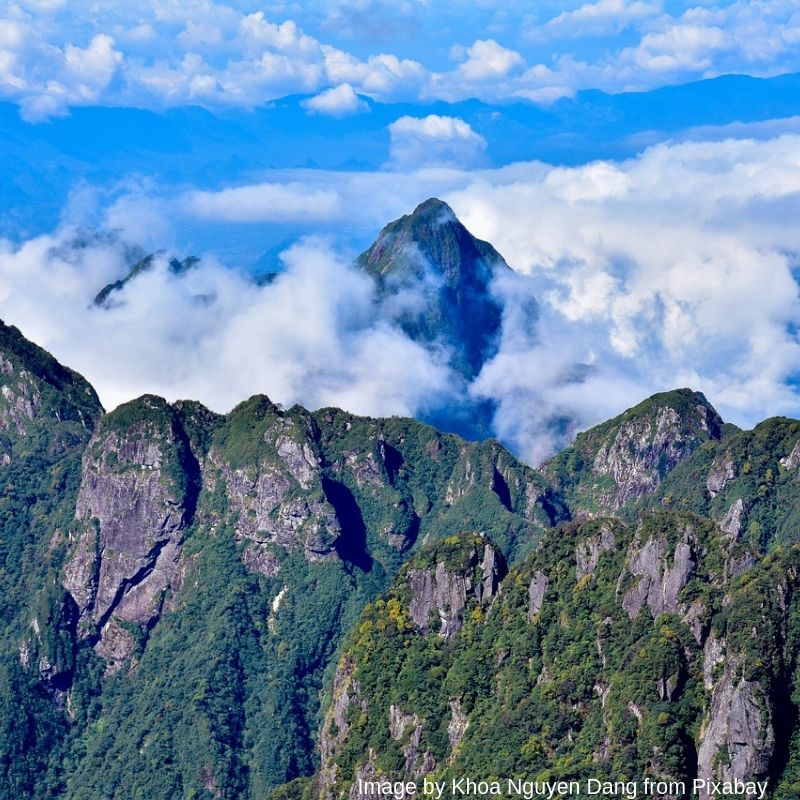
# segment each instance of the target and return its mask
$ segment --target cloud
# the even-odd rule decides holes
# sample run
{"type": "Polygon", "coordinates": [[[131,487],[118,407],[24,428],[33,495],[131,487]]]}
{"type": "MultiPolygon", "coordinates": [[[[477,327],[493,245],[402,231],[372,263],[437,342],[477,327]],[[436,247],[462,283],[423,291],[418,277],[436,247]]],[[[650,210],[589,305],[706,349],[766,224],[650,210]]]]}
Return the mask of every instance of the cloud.
{"type": "Polygon", "coordinates": [[[463,167],[479,163],[483,158],[486,147],[486,140],[474,131],[468,123],[458,118],[431,114],[423,118],[407,116],[401,117],[389,126],[391,140],[390,149],[390,158],[393,166],[404,169],[435,165],[452,167],[456,166],[463,167]]]}
{"type": "Polygon", "coordinates": [[[470,81],[477,81],[494,80],[505,77],[511,72],[524,64],[524,59],[519,53],[504,47],[491,39],[478,40],[466,50],[466,58],[458,67],[456,71],[463,80],[470,81]]]}
{"type": "Polygon", "coordinates": [[[32,0],[22,5],[8,3],[0,18],[0,96],[19,103],[27,119],[40,121],[74,106],[94,103],[151,107],[198,104],[211,108],[251,108],[291,93],[322,93],[349,83],[355,93],[385,102],[458,101],[475,97],[492,103],[521,98],[546,103],[588,87],[608,91],[638,90],[727,73],[763,75],[800,70],[800,15],[793,0],[707,2],[693,6],[650,0],[595,0],[532,23],[523,3],[495,9],[491,3],[442,7],[416,0],[390,4],[381,0],[341,0],[320,14],[316,4],[271,5],[269,13],[207,0],[167,3],[142,0],[112,7],[75,0],[73,14],[65,14],[63,0],[32,0]],[[457,63],[444,69],[438,55],[449,51],[457,63]],[[342,49],[340,38],[350,36],[352,49],[342,49]],[[380,53],[371,49],[380,40],[380,53]]]}
{"type": "Polygon", "coordinates": [[[313,112],[338,117],[344,116],[368,110],[368,105],[360,99],[350,84],[345,83],[336,87],[326,90],[315,96],[306,100],[302,104],[305,108],[313,112]]]}
{"type": "Polygon", "coordinates": [[[649,2],[645,0],[597,0],[599,2],[587,3],[572,11],[565,11],[550,20],[546,24],[527,31],[527,35],[532,38],[566,37],[573,38],[615,34],[628,27],[659,14],[662,10],[662,2],[649,2]]]}
{"type": "MultiPolygon", "coordinates": [[[[571,434],[621,411],[654,392],[687,385],[704,392],[728,420],[747,426],[773,414],[800,415],[800,297],[795,276],[800,258],[800,135],[785,133],[767,140],[745,139],[661,144],[625,162],[597,162],[573,168],[521,162],[498,170],[427,166],[407,171],[354,172],[290,171],[254,185],[211,191],[170,192],[163,186],[149,203],[146,189],[113,198],[105,227],[122,228],[126,237],[146,237],[153,226],[195,214],[205,220],[272,221],[282,214],[346,225],[365,239],[430,195],[446,199],[473,234],[494,244],[518,273],[498,280],[494,289],[505,309],[500,349],[469,389],[472,396],[496,403],[495,433],[532,463],[564,444],[571,434]]],[[[198,398],[220,410],[259,390],[279,401],[337,405],[369,414],[418,413],[445,398],[452,379],[437,353],[422,351],[376,313],[370,283],[327,245],[309,241],[286,254],[284,275],[262,290],[207,256],[200,268],[178,279],[162,267],[127,287],[118,306],[103,313],[88,306],[97,289],[125,272],[125,250],[115,239],[99,238],[78,248],[68,229],[18,245],[0,246],[0,316],[86,374],[110,405],[145,391],[198,398]]],[[[410,168],[435,147],[475,146],[475,133],[459,119],[435,117],[407,119],[395,135],[416,147],[397,154],[410,168]]]]}
{"type": "Polygon", "coordinates": [[[183,197],[184,211],[193,216],[214,221],[254,223],[261,222],[282,222],[296,220],[325,220],[337,217],[341,212],[338,195],[335,191],[322,189],[310,189],[297,182],[284,183],[264,183],[213,191],[193,191],[183,197]]]}
{"type": "Polygon", "coordinates": [[[114,38],[102,33],[94,35],[84,48],[68,42],[61,48],[44,45],[24,22],[0,21],[0,41],[5,47],[0,53],[0,93],[19,99],[23,117],[29,121],[39,121],[54,115],[65,114],[70,106],[93,104],[99,102],[105,90],[111,83],[124,61],[123,54],[115,48],[114,38]]]}
{"type": "Polygon", "coordinates": [[[766,142],[747,140],[658,146],[623,164],[597,163],[577,168],[554,168],[538,179],[526,179],[524,166],[508,170],[496,179],[483,179],[450,196],[453,206],[474,233],[492,242],[514,266],[532,279],[542,314],[537,335],[524,345],[504,343],[497,358],[485,368],[472,390],[480,396],[499,399],[498,433],[534,458],[545,450],[554,419],[575,420],[581,428],[619,410],[652,392],[687,384],[706,393],[727,417],[745,426],[772,414],[799,414],[800,399],[794,387],[800,372],[800,297],[793,273],[800,250],[800,235],[790,221],[800,201],[800,138],[788,135],[766,142]],[[575,364],[589,365],[582,381],[570,380],[569,367],[575,364]]]}
{"type": "Polygon", "coordinates": [[[730,49],[734,43],[722,28],[711,26],[677,24],[669,27],[663,32],[646,34],[636,47],[624,50],[620,57],[622,61],[632,61],[647,72],[665,73],[670,72],[704,72],[712,67],[716,53],[730,49]]]}
{"type": "Polygon", "coordinates": [[[373,55],[363,61],[348,53],[327,45],[323,47],[325,73],[330,81],[335,84],[346,82],[354,86],[362,93],[379,100],[387,101],[416,95],[427,79],[427,72],[421,64],[409,59],[401,59],[391,54],[373,55]]]}
{"type": "Polygon", "coordinates": [[[39,237],[18,248],[0,247],[0,304],[3,319],[18,325],[29,336],[87,376],[95,386],[108,409],[144,392],[155,392],[173,400],[191,396],[222,412],[258,391],[287,406],[299,401],[309,407],[340,406],[362,414],[411,414],[449,393],[449,373],[443,364],[375,314],[374,285],[369,277],[355,270],[321,242],[308,241],[285,252],[285,271],[270,286],[258,287],[243,276],[208,259],[180,278],[169,271],[165,258],[157,259],[155,268],[127,284],[111,308],[97,308],[90,303],[98,289],[125,272],[125,250],[117,241],[101,239],[77,246],[74,231],[62,230],[51,236],[39,237]]]}

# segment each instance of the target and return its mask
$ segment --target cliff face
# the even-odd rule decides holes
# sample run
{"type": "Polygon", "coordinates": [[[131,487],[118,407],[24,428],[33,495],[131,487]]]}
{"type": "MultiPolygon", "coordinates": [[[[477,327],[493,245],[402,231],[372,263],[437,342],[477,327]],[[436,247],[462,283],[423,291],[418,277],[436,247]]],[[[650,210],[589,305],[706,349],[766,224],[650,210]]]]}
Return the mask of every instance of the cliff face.
{"type": "Polygon", "coordinates": [[[576,515],[584,517],[618,512],[626,504],[651,494],[674,468],[704,443],[720,440],[724,422],[701,394],[684,389],[654,396],[616,418],[578,435],[574,444],[542,467],[542,471],[554,481],[576,515]]]}
{"type": "MultiPolygon", "coordinates": [[[[409,564],[385,599],[369,606],[348,643],[333,682],[332,703],[322,729],[323,761],[315,791],[322,797],[358,797],[357,778],[411,779],[435,770],[439,779],[469,775],[538,775],[544,770],[554,779],[608,775],[690,781],[695,776],[716,780],[772,780],[776,786],[786,766],[786,755],[776,745],[787,737],[787,710],[778,706],[794,679],[798,549],[765,558],[734,542],[710,522],[690,515],[661,512],[643,517],[633,529],[611,519],[573,524],[544,535],[535,553],[510,570],[488,602],[474,593],[464,604],[461,587],[471,582],[468,558],[452,574],[435,550],[426,572],[409,564]],[[442,628],[422,622],[420,597],[442,616],[442,628]],[[450,625],[448,611],[458,607],[458,624],[450,625]],[[355,697],[356,686],[359,712],[349,712],[355,697]]],[[[476,539],[464,536],[459,547],[476,539]]]]}
{"type": "MultiPolygon", "coordinates": [[[[313,769],[315,724],[323,675],[345,631],[424,540],[441,539],[467,525],[493,535],[508,555],[525,549],[565,511],[542,478],[494,443],[469,443],[411,420],[358,418],[337,410],[282,409],[258,395],[223,417],[189,401],[172,404],[147,395],[104,416],[89,385],[11,331],[12,348],[3,352],[4,402],[0,407],[6,458],[0,468],[22,488],[34,487],[40,499],[32,504],[23,491],[16,505],[0,507],[4,527],[31,545],[14,569],[30,571],[2,596],[16,615],[4,634],[18,687],[12,693],[19,709],[45,704],[23,724],[35,726],[52,712],[58,736],[42,737],[41,760],[18,760],[19,784],[35,786],[49,759],[72,758],[69,773],[52,778],[63,797],[114,796],[115,786],[132,787],[150,797],[173,798],[176,785],[225,797],[260,792],[313,769]],[[35,485],[18,482],[29,473],[38,476],[35,485]],[[17,525],[27,515],[29,528],[17,525]]],[[[456,633],[463,607],[473,596],[490,597],[496,591],[501,558],[482,546],[469,581],[426,571],[418,607],[444,616],[447,636],[456,633]]],[[[7,718],[0,715],[0,732],[18,730],[22,724],[12,701],[7,718]]]]}
{"type": "Polygon", "coordinates": [[[0,475],[6,488],[0,506],[0,603],[2,607],[0,736],[6,758],[1,786],[16,786],[14,798],[221,797],[265,796],[282,783],[275,797],[357,797],[357,779],[476,774],[614,775],[769,779],[776,792],[789,791],[800,773],[797,603],[800,422],[776,418],[746,433],[724,425],[702,396],[685,389],[657,396],[579,437],[574,447],[535,472],[492,441],[471,443],[412,420],[359,418],[336,409],[284,409],[257,395],[222,417],[189,400],[173,404],[148,395],[104,415],[90,386],[12,329],[0,327],[0,475]]]}
{"type": "Polygon", "coordinates": [[[63,596],[52,577],[52,569],[58,569],[74,512],[79,481],[81,455],[103,410],[93,389],[80,375],[64,367],[42,349],[25,339],[17,329],[0,323],[0,478],[3,488],[0,506],[0,640],[8,651],[18,651],[20,660],[51,689],[69,680],[74,662],[70,631],[75,621],[75,609],[63,596]]]}
{"type": "Polygon", "coordinates": [[[127,622],[148,630],[158,619],[168,594],[179,590],[184,530],[192,523],[198,493],[200,469],[175,411],[160,398],[147,396],[121,407],[103,420],[84,453],[81,484],[74,513],[80,524],[64,572],[64,585],[78,606],[81,634],[95,642],[95,651],[107,661],[112,672],[131,656],[137,642],[127,622]]]}
{"type": "Polygon", "coordinates": [[[424,545],[405,566],[388,596],[365,609],[361,621],[337,667],[333,681],[331,701],[320,734],[321,767],[312,791],[325,799],[337,797],[361,798],[359,780],[416,780],[447,764],[454,756],[470,724],[461,707],[461,697],[450,698],[446,704],[447,722],[424,712],[413,695],[430,688],[442,671],[427,675],[436,653],[458,637],[463,627],[484,619],[497,599],[500,583],[507,571],[503,556],[481,535],[464,533],[424,545]],[[397,674],[398,689],[376,691],[375,680],[390,674],[397,674]],[[426,661],[418,663],[420,642],[430,641],[426,661]],[[438,740],[445,730],[447,745],[443,751],[438,740]],[[377,664],[364,670],[373,653],[377,664]],[[418,681],[411,697],[405,693],[418,681]],[[400,667],[399,675],[390,670],[400,667]]]}

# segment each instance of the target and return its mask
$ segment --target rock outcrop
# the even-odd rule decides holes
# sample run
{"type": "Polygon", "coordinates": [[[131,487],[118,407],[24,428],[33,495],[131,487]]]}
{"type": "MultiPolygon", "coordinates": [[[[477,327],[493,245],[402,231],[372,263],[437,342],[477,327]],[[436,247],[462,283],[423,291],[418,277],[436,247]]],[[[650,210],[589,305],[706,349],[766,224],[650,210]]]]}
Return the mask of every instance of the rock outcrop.
{"type": "Polygon", "coordinates": [[[431,566],[415,567],[413,562],[407,573],[411,597],[408,608],[412,620],[419,630],[424,633],[435,629],[445,640],[459,631],[463,621],[463,614],[469,600],[474,599],[480,605],[488,605],[496,595],[500,579],[504,574],[505,568],[499,555],[492,545],[484,542],[478,537],[470,537],[465,541],[458,537],[451,537],[435,550],[431,566]],[[448,552],[450,547],[455,552],[448,552]]]}
{"type": "Polygon", "coordinates": [[[621,604],[631,619],[636,617],[643,605],[647,604],[654,619],[664,613],[676,613],[679,609],[681,592],[693,575],[696,568],[697,556],[694,548],[695,538],[691,527],[687,526],[680,540],[675,546],[670,559],[667,558],[668,546],[663,538],[650,537],[643,544],[636,540],[628,560],[627,571],[638,581],[625,593],[621,604]]]}
{"type": "Polygon", "coordinates": [[[137,641],[133,629],[147,629],[159,616],[168,591],[178,589],[184,530],[192,523],[199,487],[199,467],[173,409],[159,398],[148,396],[120,408],[106,418],[90,442],[83,459],[83,472],[75,515],[81,526],[65,569],[64,585],[78,605],[81,634],[96,641],[95,649],[116,669],[132,654],[137,641]]]}
{"type": "MultiPolygon", "coordinates": [[[[701,732],[698,750],[698,777],[710,781],[756,780],[767,774],[775,745],[775,734],[771,701],[759,683],[736,677],[737,665],[733,660],[728,660],[721,678],[713,684],[713,692],[708,715],[701,732]]],[[[704,798],[712,795],[704,793],[704,798]]]]}
{"type": "Polygon", "coordinates": [[[542,608],[546,591],[549,584],[549,579],[542,571],[536,571],[530,583],[528,591],[529,602],[528,619],[532,621],[542,608]]]}
{"type": "MultiPolygon", "coordinates": [[[[553,479],[564,494],[575,516],[586,517],[616,512],[625,505],[653,493],[666,476],[705,442],[719,440],[722,434],[723,421],[702,394],[685,389],[655,395],[614,419],[580,434],[574,444],[542,467],[542,471],[553,479]]],[[[711,479],[712,488],[722,480],[714,473],[711,479]]]]}
{"type": "Polygon", "coordinates": [[[336,766],[333,760],[346,738],[349,729],[348,712],[351,705],[357,705],[363,709],[364,705],[361,699],[360,686],[353,676],[354,668],[352,659],[344,658],[337,667],[332,684],[333,694],[320,734],[320,751],[322,763],[317,782],[321,798],[327,796],[336,779],[336,766]]]}

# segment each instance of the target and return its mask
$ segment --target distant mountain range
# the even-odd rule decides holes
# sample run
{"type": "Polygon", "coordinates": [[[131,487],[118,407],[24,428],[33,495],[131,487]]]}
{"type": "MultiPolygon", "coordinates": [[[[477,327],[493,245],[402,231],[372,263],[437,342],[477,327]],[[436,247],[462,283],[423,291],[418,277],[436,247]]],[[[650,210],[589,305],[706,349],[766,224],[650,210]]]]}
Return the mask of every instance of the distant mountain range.
{"type": "MultiPolygon", "coordinates": [[[[249,111],[211,112],[196,106],[157,112],[128,108],[74,108],[69,116],[33,126],[22,121],[14,104],[0,102],[0,139],[3,143],[3,158],[0,162],[0,193],[4,200],[0,234],[16,240],[55,228],[71,191],[83,184],[106,191],[127,176],[152,176],[163,186],[188,186],[211,189],[264,179],[269,170],[313,168],[357,171],[378,169],[389,160],[389,125],[403,116],[445,115],[464,119],[487,143],[487,163],[495,167],[527,159],[569,165],[600,158],[625,159],[662,140],[699,135],[691,130],[704,127],[703,138],[713,135],[706,127],[756,122],[797,116],[796,99],[800,75],[792,74],[769,78],[727,76],[639,93],[606,94],[587,90],[544,107],[522,102],[493,106],[474,100],[451,104],[380,104],[363,97],[368,111],[352,117],[333,118],[311,114],[302,104],[306,97],[288,97],[249,111]]],[[[249,252],[251,264],[258,260],[258,241],[265,250],[305,229],[301,223],[284,224],[254,234],[246,227],[213,231],[217,248],[240,264],[249,252]]],[[[203,238],[199,225],[194,238],[203,238]]]]}

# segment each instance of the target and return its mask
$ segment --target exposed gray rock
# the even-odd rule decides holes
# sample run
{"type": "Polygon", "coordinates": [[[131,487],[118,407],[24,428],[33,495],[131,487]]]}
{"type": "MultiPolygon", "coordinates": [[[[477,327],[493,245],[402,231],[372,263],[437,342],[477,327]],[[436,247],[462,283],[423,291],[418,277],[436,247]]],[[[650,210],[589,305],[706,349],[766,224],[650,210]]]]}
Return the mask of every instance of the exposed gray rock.
{"type": "Polygon", "coordinates": [[[402,742],[402,750],[405,760],[403,774],[403,778],[414,778],[423,773],[420,771],[422,767],[432,763],[429,754],[425,754],[422,760],[423,764],[418,764],[420,744],[424,723],[417,715],[405,715],[399,707],[391,704],[389,715],[389,726],[390,734],[395,741],[402,742]]]}
{"type": "Polygon", "coordinates": [[[337,779],[336,757],[346,739],[349,728],[347,717],[350,707],[354,705],[366,712],[366,702],[362,699],[360,685],[354,675],[355,667],[352,658],[346,654],[338,665],[333,679],[331,704],[326,714],[320,736],[320,749],[321,763],[316,783],[319,798],[333,798],[333,788],[337,779]]]}
{"type": "Polygon", "coordinates": [[[660,701],[670,702],[674,699],[676,690],[678,683],[678,676],[674,674],[667,676],[662,676],[656,680],[657,690],[660,701]]]}
{"type": "Polygon", "coordinates": [[[800,439],[794,445],[790,453],[786,456],[780,459],[779,463],[787,470],[795,470],[800,464],[800,439]]]}
{"type": "Polygon", "coordinates": [[[269,544],[253,542],[246,547],[242,554],[242,562],[249,571],[259,573],[268,577],[274,577],[280,572],[280,560],[275,554],[269,544]]]}
{"type": "Polygon", "coordinates": [[[303,489],[308,489],[319,472],[320,462],[308,441],[300,442],[290,435],[279,435],[275,441],[275,448],[287,470],[303,489]]]}
{"type": "Polygon", "coordinates": [[[483,579],[480,584],[476,587],[476,596],[479,602],[488,602],[494,597],[497,592],[499,585],[499,566],[497,562],[497,554],[493,547],[487,543],[485,546],[483,558],[481,565],[483,579]]]}
{"type": "Polygon", "coordinates": [[[545,593],[549,584],[549,579],[542,571],[537,571],[534,575],[528,590],[529,600],[528,618],[531,622],[541,610],[543,603],[545,593]]]}
{"type": "Polygon", "coordinates": [[[608,508],[615,510],[631,500],[651,493],[661,481],[663,475],[691,453],[692,448],[687,445],[712,427],[710,419],[712,411],[702,404],[698,404],[689,425],[690,433],[684,431],[684,423],[675,409],[666,405],[658,408],[653,415],[641,415],[622,422],[612,440],[603,444],[596,454],[593,465],[594,472],[598,475],[610,475],[616,484],[603,499],[608,508]]]}
{"type": "Polygon", "coordinates": [[[667,563],[666,554],[666,543],[660,539],[649,538],[642,548],[634,551],[628,562],[628,571],[641,579],[625,593],[622,603],[623,607],[631,619],[635,618],[646,601],[654,618],[665,612],[673,613],[678,611],[680,593],[694,573],[696,566],[696,559],[691,543],[694,536],[688,528],[682,540],[677,543],[673,555],[671,568],[667,563]]]}
{"type": "Polygon", "coordinates": [[[735,472],[733,460],[731,454],[727,452],[716,458],[713,463],[706,481],[706,487],[709,494],[712,498],[722,491],[729,480],[735,478],[735,472]]]}
{"type": "Polygon", "coordinates": [[[396,741],[400,741],[409,725],[415,727],[419,725],[419,718],[415,715],[410,715],[404,714],[398,706],[391,704],[389,711],[389,728],[390,736],[396,741]]]}
{"type": "Polygon", "coordinates": [[[603,527],[599,536],[590,537],[579,542],[576,547],[576,576],[578,580],[593,574],[602,553],[610,550],[614,547],[615,539],[613,532],[607,527],[603,527]]]}
{"type": "Polygon", "coordinates": [[[471,458],[468,456],[460,461],[455,468],[454,473],[445,490],[445,503],[452,506],[459,499],[467,494],[468,492],[476,483],[475,469],[471,458]]]}
{"type": "Polygon", "coordinates": [[[738,498],[730,507],[722,519],[719,523],[719,527],[728,534],[735,540],[739,538],[741,533],[743,506],[743,502],[742,498],[738,498]]]}
{"type": "Polygon", "coordinates": [[[367,760],[356,768],[354,779],[348,794],[348,800],[376,800],[375,795],[362,791],[360,787],[367,782],[389,780],[388,776],[382,774],[378,769],[376,765],[377,753],[370,747],[367,760]]]}
{"type": "Polygon", "coordinates": [[[451,753],[455,752],[461,743],[466,733],[469,724],[469,720],[466,714],[462,711],[460,700],[456,699],[449,702],[451,713],[451,719],[448,725],[448,737],[450,745],[451,753]]]}
{"type": "Polygon", "coordinates": [[[705,618],[707,610],[704,604],[700,601],[695,601],[683,616],[683,621],[690,629],[695,640],[698,644],[702,645],[705,637],[705,618]]]}
{"type": "Polygon", "coordinates": [[[716,683],[718,675],[717,674],[718,667],[724,663],[725,659],[725,640],[720,640],[712,633],[707,640],[704,648],[703,667],[703,675],[704,685],[707,691],[711,691],[716,683]]]}
{"type": "Polygon", "coordinates": [[[95,647],[95,652],[107,661],[106,675],[114,674],[122,667],[135,648],[136,640],[130,631],[124,629],[113,616],[101,629],[100,638],[95,647]]]}
{"type": "Polygon", "coordinates": [[[730,659],[726,664],[724,674],[714,687],[710,709],[701,731],[698,752],[698,777],[708,780],[754,780],[766,774],[774,750],[775,738],[772,716],[771,702],[759,683],[735,678],[736,664],[730,659]],[[724,757],[717,757],[721,751],[724,757]]]}
{"type": "Polygon", "coordinates": [[[732,579],[753,568],[757,562],[756,556],[751,551],[746,551],[738,557],[730,557],[726,563],[726,574],[728,579],[732,579]]]}
{"type": "Polygon", "coordinates": [[[32,376],[25,370],[20,370],[13,384],[6,384],[0,387],[0,430],[13,430],[20,435],[25,435],[27,424],[35,418],[42,402],[42,396],[32,376]]]}
{"type": "Polygon", "coordinates": [[[478,553],[473,551],[473,565],[466,573],[450,572],[443,561],[439,561],[434,569],[409,569],[408,576],[412,595],[409,605],[409,612],[415,625],[423,632],[430,631],[432,612],[436,612],[440,625],[439,634],[447,639],[462,628],[463,614],[468,598],[473,597],[481,604],[488,605],[497,593],[500,577],[500,566],[497,554],[491,546],[486,543],[481,561],[477,563],[478,553]]]}
{"type": "Polygon", "coordinates": [[[431,612],[436,609],[440,623],[440,634],[447,639],[461,628],[463,611],[466,605],[468,592],[472,590],[470,577],[448,572],[444,562],[439,562],[435,570],[425,569],[409,570],[409,576],[412,592],[412,597],[409,607],[409,612],[415,625],[423,632],[429,632],[431,624],[431,612]]]}
{"type": "Polygon", "coordinates": [[[346,451],[343,455],[343,464],[353,476],[356,485],[361,489],[380,489],[389,482],[383,466],[386,457],[385,442],[379,442],[379,458],[372,452],[364,453],[360,451],[346,451]]]}
{"type": "Polygon", "coordinates": [[[333,543],[342,532],[335,511],[326,498],[321,487],[319,472],[311,469],[309,450],[283,438],[283,449],[291,462],[267,463],[241,468],[233,468],[212,450],[208,461],[221,472],[226,485],[230,505],[238,514],[235,536],[239,539],[249,539],[262,544],[270,543],[279,545],[287,550],[302,547],[308,560],[314,561],[333,552],[333,543]]]}
{"type": "MultiPolygon", "coordinates": [[[[78,605],[82,635],[98,636],[97,652],[114,663],[121,663],[133,649],[134,637],[119,624],[125,622],[149,626],[160,615],[165,593],[175,586],[182,556],[183,531],[190,521],[189,480],[165,471],[165,462],[181,463],[177,453],[183,449],[179,436],[167,422],[157,423],[141,421],[124,431],[103,427],[93,437],[84,455],[81,484],[76,505],[76,518],[83,523],[83,530],[73,543],[62,582],[78,605]]],[[[153,400],[154,408],[165,409],[165,403],[153,400]]]]}

